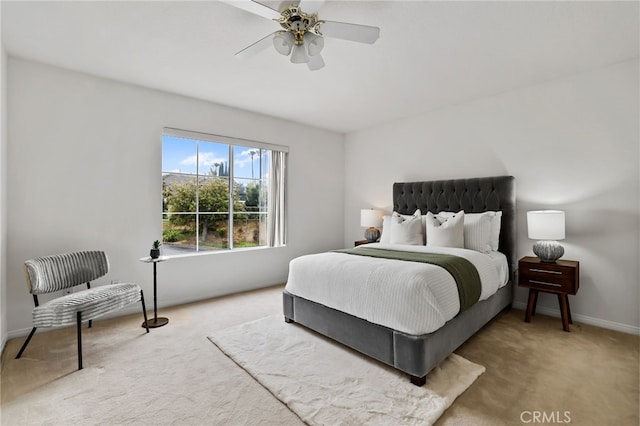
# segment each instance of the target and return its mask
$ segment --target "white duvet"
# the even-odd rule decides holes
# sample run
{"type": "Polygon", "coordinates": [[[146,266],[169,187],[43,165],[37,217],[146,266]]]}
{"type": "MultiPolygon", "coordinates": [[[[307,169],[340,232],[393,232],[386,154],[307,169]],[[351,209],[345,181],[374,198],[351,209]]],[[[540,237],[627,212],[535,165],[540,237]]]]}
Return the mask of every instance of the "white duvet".
{"type": "MultiPolygon", "coordinates": [[[[458,314],[460,307],[457,286],[452,276],[443,268],[431,264],[369,257],[333,252],[300,256],[290,262],[288,281],[285,288],[291,294],[307,299],[380,325],[410,334],[418,335],[432,333],[458,314]]],[[[395,250],[450,254],[459,256],[468,260],[477,268],[482,286],[480,300],[487,299],[509,280],[506,256],[498,252],[486,254],[466,249],[374,243],[364,247],[395,250]]]]}

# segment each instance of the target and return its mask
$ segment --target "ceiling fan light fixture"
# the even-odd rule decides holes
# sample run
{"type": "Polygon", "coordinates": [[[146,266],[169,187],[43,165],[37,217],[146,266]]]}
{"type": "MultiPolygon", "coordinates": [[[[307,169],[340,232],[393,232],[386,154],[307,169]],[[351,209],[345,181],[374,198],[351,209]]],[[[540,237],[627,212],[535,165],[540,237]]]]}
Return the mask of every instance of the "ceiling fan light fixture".
{"type": "Polygon", "coordinates": [[[308,68],[312,71],[316,71],[324,67],[325,65],[324,61],[321,54],[317,54],[319,55],[312,56],[311,55],[310,60],[307,64],[308,68]]]}
{"type": "Polygon", "coordinates": [[[306,51],[305,47],[302,45],[295,44],[293,48],[291,56],[291,62],[294,63],[307,63],[309,62],[309,58],[306,51]]]}
{"type": "Polygon", "coordinates": [[[270,42],[281,55],[290,56],[291,63],[306,63],[310,71],[321,69],[325,66],[321,53],[324,47],[324,38],[328,37],[369,44],[373,44],[379,37],[381,31],[378,27],[342,22],[322,20],[318,18],[318,12],[325,0],[303,0],[280,2],[281,8],[279,12],[258,2],[262,0],[219,0],[230,5],[274,21],[280,25],[281,29],[264,37],[256,42],[236,53],[237,57],[248,57],[266,49],[270,42]],[[306,9],[306,13],[301,9],[306,9]]]}
{"type": "Polygon", "coordinates": [[[281,54],[287,56],[290,54],[294,45],[293,34],[288,32],[280,31],[275,34],[273,38],[273,43],[276,50],[281,54]]]}
{"type": "Polygon", "coordinates": [[[304,42],[307,47],[307,51],[310,56],[315,56],[321,53],[324,46],[324,38],[310,32],[306,32],[304,36],[304,42]]]}

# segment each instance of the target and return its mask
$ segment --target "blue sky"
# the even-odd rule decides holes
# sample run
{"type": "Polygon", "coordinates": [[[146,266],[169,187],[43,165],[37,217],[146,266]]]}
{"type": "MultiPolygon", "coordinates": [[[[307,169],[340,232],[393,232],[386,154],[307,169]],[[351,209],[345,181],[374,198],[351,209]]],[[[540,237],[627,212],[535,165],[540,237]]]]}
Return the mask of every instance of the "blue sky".
{"type": "MultiPolygon", "coordinates": [[[[229,163],[229,152],[228,145],[163,135],[162,172],[196,174],[197,164],[199,162],[199,174],[207,176],[211,167],[215,167],[215,163],[229,163]]],[[[234,174],[236,179],[252,177],[252,163],[250,151],[259,152],[259,149],[248,147],[234,146],[234,174]]],[[[253,161],[253,177],[258,178],[260,174],[260,166],[259,155],[254,154],[253,161]]],[[[263,158],[263,169],[265,168],[266,158],[263,158]]],[[[263,177],[267,171],[263,170],[263,177]]]]}

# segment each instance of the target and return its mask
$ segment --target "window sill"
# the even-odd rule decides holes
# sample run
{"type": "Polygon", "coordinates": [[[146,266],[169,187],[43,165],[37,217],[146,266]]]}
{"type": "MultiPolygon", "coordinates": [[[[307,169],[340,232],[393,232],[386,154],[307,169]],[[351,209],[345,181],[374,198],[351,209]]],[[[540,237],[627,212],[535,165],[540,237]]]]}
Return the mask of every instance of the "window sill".
{"type": "Polygon", "coordinates": [[[193,252],[182,254],[162,255],[162,258],[168,260],[183,258],[216,255],[248,252],[275,249],[286,247],[286,245],[275,247],[264,246],[240,248],[228,249],[213,250],[207,251],[193,252]]]}

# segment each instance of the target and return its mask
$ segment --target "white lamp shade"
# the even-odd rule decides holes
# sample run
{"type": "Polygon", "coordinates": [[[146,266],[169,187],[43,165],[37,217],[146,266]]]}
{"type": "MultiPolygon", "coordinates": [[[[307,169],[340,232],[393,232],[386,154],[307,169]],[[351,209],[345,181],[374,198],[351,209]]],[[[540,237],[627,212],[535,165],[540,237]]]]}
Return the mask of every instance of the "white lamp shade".
{"type": "Polygon", "coordinates": [[[292,48],[294,44],[294,39],[292,34],[288,32],[278,32],[273,38],[273,43],[276,50],[281,54],[287,56],[291,53],[292,48]]]}
{"type": "Polygon", "coordinates": [[[565,238],[565,216],[564,211],[552,210],[542,210],[538,211],[531,211],[527,212],[528,237],[535,240],[561,240],[565,238]]]}
{"type": "Polygon", "coordinates": [[[305,45],[307,46],[307,51],[310,56],[314,56],[320,54],[324,46],[324,39],[317,35],[307,31],[303,37],[305,45]]]}
{"type": "Polygon", "coordinates": [[[290,61],[293,63],[305,63],[309,62],[309,58],[306,51],[305,47],[302,45],[294,45],[293,48],[290,61]]]}
{"type": "Polygon", "coordinates": [[[383,212],[379,210],[369,209],[361,209],[361,227],[380,227],[382,224],[382,220],[383,212]]]}

